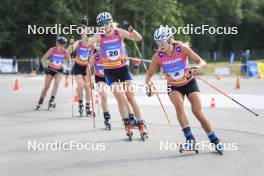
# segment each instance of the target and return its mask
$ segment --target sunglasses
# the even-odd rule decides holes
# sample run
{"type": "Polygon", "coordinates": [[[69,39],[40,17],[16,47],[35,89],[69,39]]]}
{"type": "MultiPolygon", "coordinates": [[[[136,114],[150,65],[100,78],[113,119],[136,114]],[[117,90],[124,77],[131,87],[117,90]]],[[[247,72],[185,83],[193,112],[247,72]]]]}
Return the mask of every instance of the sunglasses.
{"type": "Polygon", "coordinates": [[[157,40],[156,43],[159,47],[169,42],[166,41],[168,40],[157,40]]]}

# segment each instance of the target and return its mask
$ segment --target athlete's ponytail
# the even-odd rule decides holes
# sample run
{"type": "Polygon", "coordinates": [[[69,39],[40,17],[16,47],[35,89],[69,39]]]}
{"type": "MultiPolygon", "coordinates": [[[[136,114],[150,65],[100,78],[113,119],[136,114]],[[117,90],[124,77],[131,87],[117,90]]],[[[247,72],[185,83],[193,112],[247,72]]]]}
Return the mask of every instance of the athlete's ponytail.
{"type": "Polygon", "coordinates": [[[178,44],[179,44],[186,47],[190,47],[188,42],[184,42],[177,40],[175,40],[173,36],[169,38],[171,39],[168,40],[168,43],[173,45],[178,44]]]}
{"type": "Polygon", "coordinates": [[[112,22],[112,26],[113,28],[117,28],[118,27],[118,23],[116,22],[112,22]]]}

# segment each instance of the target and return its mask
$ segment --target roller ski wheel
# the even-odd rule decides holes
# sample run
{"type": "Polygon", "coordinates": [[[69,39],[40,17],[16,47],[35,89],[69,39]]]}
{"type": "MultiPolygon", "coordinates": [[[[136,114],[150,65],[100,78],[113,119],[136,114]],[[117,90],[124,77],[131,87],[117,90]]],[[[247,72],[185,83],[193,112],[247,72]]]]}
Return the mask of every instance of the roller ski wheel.
{"type": "Polygon", "coordinates": [[[35,111],[38,111],[41,107],[42,106],[38,104],[35,109],[35,111]]]}
{"type": "Polygon", "coordinates": [[[83,110],[79,110],[80,117],[83,117],[83,110]]]}
{"type": "Polygon", "coordinates": [[[215,145],[215,149],[218,154],[223,155],[224,147],[224,143],[222,142],[218,139],[215,140],[217,141],[211,142],[215,145]]]}
{"type": "Polygon", "coordinates": [[[35,109],[36,111],[40,109],[41,107],[41,105],[39,104],[37,105],[36,105],[35,109]]]}
{"type": "Polygon", "coordinates": [[[94,116],[95,118],[95,113],[89,110],[86,110],[86,116],[89,117],[93,117],[94,116]]]}
{"type": "Polygon", "coordinates": [[[185,149],[181,143],[179,146],[179,152],[182,153],[185,151],[195,151],[196,154],[200,153],[199,152],[199,150],[197,149],[185,149]]]}
{"type": "Polygon", "coordinates": [[[111,131],[111,124],[109,122],[106,127],[106,130],[111,131]]]}
{"type": "Polygon", "coordinates": [[[133,138],[133,132],[128,132],[127,130],[127,135],[130,142],[132,142],[133,138]]]}
{"type": "Polygon", "coordinates": [[[56,103],[54,101],[50,101],[52,102],[49,102],[48,109],[49,111],[51,108],[55,108],[56,107],[56,103]]]}
{"type": "Polygon", "coordinates": [[[142,140],[145,141],[147,138],[148,140],[148,134],[147,133],[144,133],[140,134],[142,140]]]}
{"type": "Polygon", "coordinates": [[[179,144],[179,152],[182,153],[185,151],[192,152],[190,151],[194,151],[197,155],[199,152],[199,151],[196,145],[196,141],[193,136],[192,138],[185,141],[187,142],[183,144],[179,144]]]}
{"type": "Polygon", "coordinates": [[[142,140],[144,141],[148,138],[148,134],[146,130],[147,129],[145,124],[143,123],[145,122],[138,122],[138,127],[140,134],[142,140]]]}
{"type": "Polygon", "coordinates": [[[108,132],[109,131],[111,130],[111,123],[110,125],[109,121],[105,121],[104,124],[105,122],[105,128],[108,132]]]}
{"type": "Polygon", "coordinates": [[[79,105],[79,112],[81,118],[83,115],[83,105],[79,105]]]}
{"type": "Polygon", "coordinates": [[[219,150],[216,149],[217,152],[221,155],[223,155],[223,151],[219,150]]]}

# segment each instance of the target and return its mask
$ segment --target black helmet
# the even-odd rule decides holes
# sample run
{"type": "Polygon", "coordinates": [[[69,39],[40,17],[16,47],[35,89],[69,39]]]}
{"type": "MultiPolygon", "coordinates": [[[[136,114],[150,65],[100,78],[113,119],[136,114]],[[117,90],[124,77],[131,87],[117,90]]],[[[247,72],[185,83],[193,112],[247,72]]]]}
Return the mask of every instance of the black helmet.
{"type": "Polygon", "coordinates": [[[65,37],[59,36],[61,37],[57,37],[57,42],[60,44],[66,44],[67,43],[67,39],[65,37]]]}

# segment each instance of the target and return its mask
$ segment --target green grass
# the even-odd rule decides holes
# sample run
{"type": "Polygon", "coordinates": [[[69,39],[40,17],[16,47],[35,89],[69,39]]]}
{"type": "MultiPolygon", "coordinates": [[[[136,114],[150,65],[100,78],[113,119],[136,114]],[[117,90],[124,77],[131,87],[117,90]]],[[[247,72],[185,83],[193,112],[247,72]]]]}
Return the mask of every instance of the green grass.
{"type": "MultiPolygon", "coordinates": [[[[230,68],[230,75],[233,76],[239,76],[240,74],[240,65],[241,65],[240,61],[235,61],[233,65],[231,66],[230,67],[229,62],[225,61],[227,62],[206,63],[208,64],[202,69],[200,73],[203,75],[207,75],[211,76],[214,75],[214,69],[218,67],[226,67],[230,68]]],[[[262,60],[257,60],[257,62],[259,62],[264,63],[264,59],[262,60]]]]}

